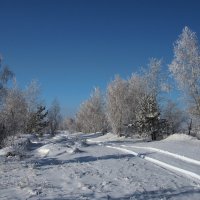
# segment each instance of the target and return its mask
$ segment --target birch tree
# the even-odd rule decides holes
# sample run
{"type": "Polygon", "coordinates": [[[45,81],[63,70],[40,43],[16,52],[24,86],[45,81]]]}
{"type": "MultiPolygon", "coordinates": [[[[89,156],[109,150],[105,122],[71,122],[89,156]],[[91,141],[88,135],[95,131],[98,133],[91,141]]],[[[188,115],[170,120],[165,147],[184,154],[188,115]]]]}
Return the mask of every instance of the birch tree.
{"type": "Polygon", "coordinates": [[[191,31],[188,27],[185,27],[182,32],[177,41],[175,42],[174,47],[174,57],[171,64],[170,63],[169,68],[174,77],[177,82],[179,87],[182,91],[186,98],[188,105],[188,109],[190,113],[196,116],[200,117],[200,54],[198,40],[195,32],[191,31]]]}
{"type": "Polygon", "coordinates": [[[12,79],[14,77],[14,73],[7,67],[9,66],[4,66],[3,63],[3,58],[0,54],[0,104],[2,105],[4,99],[5,101],[5,98],[7,90],[7,85],[8,81],[12,79]]]}
{"type": "Polygon", "coordinates": [[[41,99],[41,89],[39,84],[36,80],[32,80],[25,90],[24,92],[28,108],[28,110],[29,114],[30,114],[37,111],[38,107],[42,105],[43,105],[43,103],[41,99]]]}
{"type": "Polygon", "coordinates": [[[3,66],[3,58],[0,54],[0,148],[2,144],[4,139],[8,136],[8,132],[6,128],[4,116],[3,108],[8,91],[7,85],[8,81],[12,79],[14,77],[14,73],[6,66],[3,66]]]}
{"type": "Polygon", "coordinates": [[[116,76],[114,80],[108,85],[107,92],[107,96],[106,100],[107,106],[107,115],[108,121],[111,127],[113,132],[118,135],[119,135],[123,132],[124,128],[124,124],[126,124],[128,120],[129,116],[127,115],[128,103],[129,100],[128,95],[129,95],[128,90],[128,83],[127,81],[120,78],[120,76],[116,76]]]}
{"type": "Polygon", "coordinates": [[[26,125],[27,107],[26,101],[23,92],[17,86],[13,86],[15,87],[9,90],[8,91],[3,108],[2,112],[3,118],[3,123],[6,128],[8,134],[11,135],[15,135],[19,133],[24,133],[26,125]]]}
{"type": "Polygon", "coordinates": [[[105,132],[107,129],[107,122],[105,114],[103,97],[99,89],[97,88],[95,88],[91,95],[89,99],[82,103],[78,112],[76,116],[76,120],[77,128],[81,131],[86,133],[97,132],[105,132]]]}

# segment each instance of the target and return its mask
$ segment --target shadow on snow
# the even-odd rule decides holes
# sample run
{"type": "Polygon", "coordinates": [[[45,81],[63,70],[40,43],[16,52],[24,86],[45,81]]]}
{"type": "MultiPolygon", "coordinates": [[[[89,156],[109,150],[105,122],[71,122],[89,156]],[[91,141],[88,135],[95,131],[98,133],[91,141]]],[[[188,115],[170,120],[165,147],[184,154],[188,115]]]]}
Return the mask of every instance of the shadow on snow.
{"type": "Polygon", "coordinates": [[[78,157],[73,159],[67,160],[60,160],[56,158],[44,158],[36,162],[35,165],[37,167],[39,167],[51,165],[59,165],[71,163],[82,163],[93,162],[101,160],[118,159],[127,158],[131,158],[136,156],[129,154],[123,154],[121,155],[109,155],[98,157],[90,156],[86,156],[78,157]]]}
{"type": "MultiPolygon", "coordinates": [[[[192,187],[182,187],[180,188],[172,189],[172,188],[156,190],[139,192],[135,192],[132,194],[124,195],[126,196],[113,197],[110,195],[106,195],[99,198],[95,198],[95,193],[85,194],[77,194],[70,196],[63,195],[63,197],[55,198],[58,200],[75,200],[84,199],[103,200],[139,200],[156,199],[154,200],[161,199],[172,199],[170,198],[177,199],[183,199],[181,198],[188,199],[192,199],[194,194],[196,198],[200,195],[200,189],[196,189],[192,187]]],[[[53,200],[51,199],[50,199],[48,200],[53,200]]]]}

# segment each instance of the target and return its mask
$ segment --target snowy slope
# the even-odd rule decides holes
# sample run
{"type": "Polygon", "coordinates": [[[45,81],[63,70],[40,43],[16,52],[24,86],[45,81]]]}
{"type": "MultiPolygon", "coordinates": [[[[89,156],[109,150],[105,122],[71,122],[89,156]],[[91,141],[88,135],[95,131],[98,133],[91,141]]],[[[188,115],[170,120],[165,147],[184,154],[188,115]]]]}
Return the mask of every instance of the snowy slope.
{"type": "Polygon", "coordinates": [[[175,172],[166,169],[130,153],[107,147],[109,146],[132,150],[132,147],[124,147],[120,145],[142,145],[141,141],[132,141],[129,139],[120,139],[110,134],[103,136],[99,134],[94,134],[86,135],[81,133],[72,135],[64,132],[52,138],[46,137],[39,141],[36,140],[31,142],[29,150],[26,153],[27,156],[22,161],[17,158],[7,158],[3,155],[0,156],[0,199],[67,199],[71,200],[80,199],[141,199],[192,199],[199,200],[200,192],[200,188],[199,181],[175,172]],[[88,144],[85,143],[85,139],[89,140],[88,144]]]}

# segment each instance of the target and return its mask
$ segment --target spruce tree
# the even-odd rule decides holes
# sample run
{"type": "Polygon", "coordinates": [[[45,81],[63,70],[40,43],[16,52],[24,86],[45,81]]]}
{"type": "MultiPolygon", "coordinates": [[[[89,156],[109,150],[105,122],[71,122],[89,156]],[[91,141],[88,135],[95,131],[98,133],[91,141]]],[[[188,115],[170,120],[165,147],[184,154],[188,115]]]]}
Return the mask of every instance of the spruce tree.
{"type": "Polygon", "coordinates": [[[47,118],[48,110],[47,112],[45,106],[39,106],[37,109],[37,111],[30,114],[30,117],[27,124],[27,132],[30,133],[35,133],[40,135],[41,136],[43,134],[44,130],[48,125],[48,121],[47,118]]]}

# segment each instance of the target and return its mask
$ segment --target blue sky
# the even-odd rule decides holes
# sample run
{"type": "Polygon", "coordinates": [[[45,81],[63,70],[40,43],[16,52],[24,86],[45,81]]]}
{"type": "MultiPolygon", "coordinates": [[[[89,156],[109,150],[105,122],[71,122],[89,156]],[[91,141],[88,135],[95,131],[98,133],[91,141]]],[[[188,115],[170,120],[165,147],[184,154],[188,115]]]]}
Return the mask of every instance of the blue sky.
{"type": "Polygon", "coordinates": [[[32,0],[27,1],[17,0],[0,0],[0,52],[4,58],[4,63],[8,64],[15,73],[18,81],[21,87],[25,87],[32,79],[38,79],[42,87],[42,92],[44,98],[48,104],[56,97],[59,101],[63,108],[67,109],[69,113],[74,112],[82,101],[88,98],[91,91],[94,86],[99,86],[103,91],[115,74],[119,74],[123,77],[126,78],[138,70],[140,66],[146,66],[150,57],[163,58],[166,65],[170,63],[173,56],[173,44],[182,30],[184,26],[188,26],[197,33],[198,38],[200,38],[200,1],[188,0],[124,0],[93,0],[89,1],[85,0],[32,0]]]}

